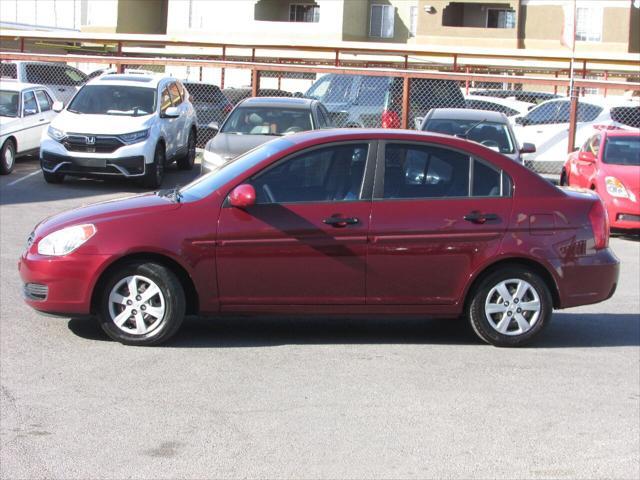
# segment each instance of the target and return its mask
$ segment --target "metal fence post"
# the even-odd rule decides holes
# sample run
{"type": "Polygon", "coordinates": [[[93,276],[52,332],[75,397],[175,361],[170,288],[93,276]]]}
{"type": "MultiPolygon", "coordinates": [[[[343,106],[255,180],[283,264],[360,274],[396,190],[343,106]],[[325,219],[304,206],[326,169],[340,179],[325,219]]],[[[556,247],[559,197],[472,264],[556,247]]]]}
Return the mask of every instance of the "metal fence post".
{"type": "Polygon", "coordinates": [[[567,152],[569,153],[574,150],[576,130],[577,117],[578,105],[578,89],[574,87],[571,92],[570,115],[569,122],[568,141],[568,145],[567,152]]]}
{"type": "MultiPolygon", "coordinates": [[[[121,74],[122,73],[124,72],[124,65],[120,62],[118,63],[117,64],[117,73],[121,74]]],[[[122,42],[118,42],[117,47],[117,54],[118,56],[122,56],[122,42]]]]}
{"type": "Polygon", "coordinates": [[[260,78],[260,74],[259,70],[255,69],[252,69],[252,95],[254,97],[258,97],[260,78]]]}
{"type": "Polygon", "coordinates": [[[409,105],[409,77],[404,75],[403,80],[403,90],[402,101],[401,124],[401,129],[408,129],[409,105]]]}
{"type": "MultiPolygon", "coordinates": [[[[224,89],[225,85],[225,67],[221,68],[220,88],[220,90],[224,89]]],[[[222,50],[222,60],[226,62],[226,46],[223,45],[222,50]]]]}

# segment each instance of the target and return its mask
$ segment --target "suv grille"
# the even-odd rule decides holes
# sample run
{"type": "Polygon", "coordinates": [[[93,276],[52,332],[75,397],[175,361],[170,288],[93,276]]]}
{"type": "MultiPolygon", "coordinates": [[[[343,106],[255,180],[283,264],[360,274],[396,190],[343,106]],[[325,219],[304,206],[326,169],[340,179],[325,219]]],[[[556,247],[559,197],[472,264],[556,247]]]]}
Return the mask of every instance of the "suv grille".
{"type": "Polygon", "coordinates": [[[68,151],[91,153],[111,153],[124,145],[122,141],[116,137],[112,136],[102,136],[98,135],[94,136],[90,135],[82,135],[70,134],[61,142],[68,151]]]}

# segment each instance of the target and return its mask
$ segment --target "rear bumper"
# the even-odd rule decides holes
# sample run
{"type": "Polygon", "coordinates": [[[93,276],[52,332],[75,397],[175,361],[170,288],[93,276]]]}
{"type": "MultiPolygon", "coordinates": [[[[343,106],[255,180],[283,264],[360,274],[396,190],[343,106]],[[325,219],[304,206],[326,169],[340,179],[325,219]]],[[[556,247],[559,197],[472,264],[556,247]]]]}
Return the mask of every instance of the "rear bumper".
{"type": "Polygon", "coordinates": [[[619,260],[610,249],[606,248],[593,255],[575,258],[570,264],[565,264],[562,269],[562,274],[560,294],[560,308],[566,308],[597,303],[607,300],[614,294],[617,287],[619,274],[619,260]]]}
{"type": "Polygon", "coordinates": [[[91,297],[96,280],[111,256],[106,255],[88,255],[72,254],[61,257],[50,257],[26,252],[20,259],[18,265],[19,273],[23,283],[23,294],[25,302],[34,309],[45,313],[61,315],[89,315],[91,310],[91,297]]]}

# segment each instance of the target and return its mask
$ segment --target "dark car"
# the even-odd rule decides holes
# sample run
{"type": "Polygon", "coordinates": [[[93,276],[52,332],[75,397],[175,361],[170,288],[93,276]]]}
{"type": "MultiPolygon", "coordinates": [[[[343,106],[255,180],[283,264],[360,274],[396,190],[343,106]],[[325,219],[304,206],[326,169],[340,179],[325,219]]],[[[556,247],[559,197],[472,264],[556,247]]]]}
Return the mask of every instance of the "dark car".
{"type": "MultiPolygon", "coordinates": [[[[326,106],[336,126],[349,128],[366,127],[401,128],[401,119],[403,83],[402,78],[396,77],[332,74],[327,74],[316,81],[305,94],[306,97],[319,100],[326,106]]],[[[410,90],[409,105],[409,126],[419,127],[422,118],[431,108],[465,108],[465,101],[458,83],[453,81],[434,79],[411,79],[409,86],[410,90]]]]}
{"type": "Polygon", "coordinates": [[[551,320],[552,310],[600,302],[614,295],[620,264],[609,248],[606,210],[595,192],[559,189],[516,162],[476,143],[450,136],[406,131],[345,129],[307,132],[274,139],[184,187],[86,206],[47,218],[33,230],[19,264],[26,302],[37,310],[69,316],[96,315],[105,332],[119,342],[135,345],[160,344],[176,334],[186,314],[413,315],[457,318],[465,314],[480,339],[498,346],[518,346],[536,337],[551,320]]]}
{"type": "MultiPolygon", "coordinates": [[[[236,88],[230,87],[224,89],[223,92],[230,102],[234,105],[247,98],[252,97],[252,88],[236,88]]],[[[284,90],[272,89],[259,89],[257,97],[294,97],[293,93],[284,90]]]]}
{"type": "Polygon", "coordinates": [[[202,174],[217,169],[221,164],[229,161],[253,148],[278,136],[283,136],[309,130],[328,128],[333,126],[326,108],[318,101],[301,98],[273,97],[251,97],[240,102],[235,108],[218,131],[217,125],[213,125],[214,137],[206,144],[201,166],[202,174]]]}
{"type": "Polygon", "coordinates": [[[519,145],[512,127],[508,119],[503,113],[492,111],[465,109],[441,109],[437,108],[430,111],[425,117],[420,128],[421,130],[457,136],[475,141],[516,161],[523,163],[521,155],[525,153],[532,153],[536,150],[535,145],[528,143],[519,145]]]}
{"type": "Polygon", "coordinates": [[[220,124],[233,109],[233,105],[218,86],[209,83],[190,81],[184,81],[183,84],[189,94],[191,102],[195,109],[197,118],[198,138],[198,146],[203,147],[209,139],[213,137],[214,131],[210,126],[211,122],[220,124]]]}

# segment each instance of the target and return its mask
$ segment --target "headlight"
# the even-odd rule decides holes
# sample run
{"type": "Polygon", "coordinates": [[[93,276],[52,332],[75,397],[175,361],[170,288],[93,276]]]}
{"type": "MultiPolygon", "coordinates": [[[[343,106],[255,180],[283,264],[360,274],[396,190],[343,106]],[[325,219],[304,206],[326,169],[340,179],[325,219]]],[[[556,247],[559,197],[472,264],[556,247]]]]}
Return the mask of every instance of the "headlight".
{"type": "Polygon", "coordinates": [[[60,142],[66,138],[66,133],[50,125],[48,128],[48,135],[55,140],[59,142],[60,142]]]}
{"type": "Polygon", "coordinates": [[[86,224],[68,227],[54,232],[48,235],[38,242],[38,253],[42,255],[55,256],[61,256],[66,255],[74,251],[92,237],[97,231],[95,226],[91,224],[86,224]]]}
{"type": "Polygon", "coordinates": [[[624,185],[620,180],[615,177],[609,176],[605,178],[606,189],[609,194],[614,197],[623,198],[629,198],[629,194],[626,189],[624,185]]]}
{"type": "Polygon", "coordinates": [[[144,130],[120,135],[118,137],[126,144],[131,144],[139,142],[148,138],[149,134],[149,129],[144,130]]]}
{"type": "Polygon", "coordinates": [[[225,164],[227,160],[218,154],[207,150],[205,150],[203,156],[203,160],[207,163],[216,167],[219,167],[225,164]]]}

